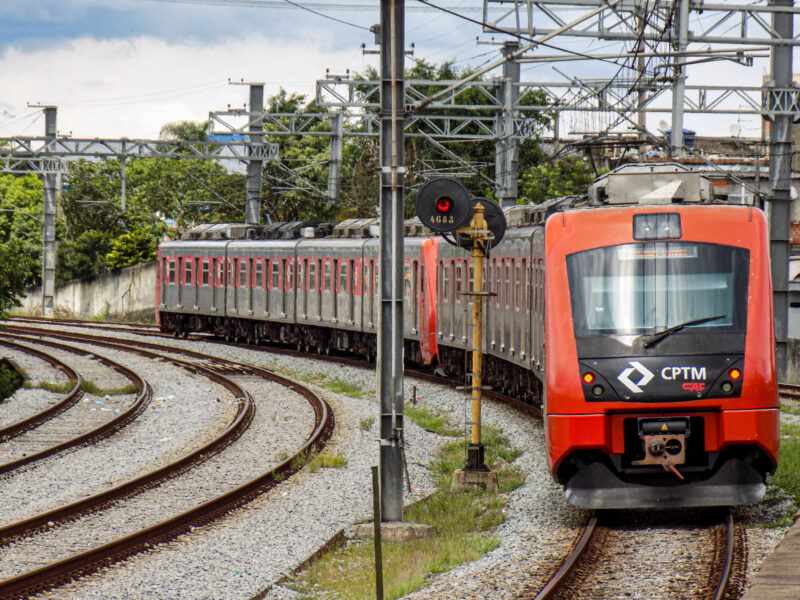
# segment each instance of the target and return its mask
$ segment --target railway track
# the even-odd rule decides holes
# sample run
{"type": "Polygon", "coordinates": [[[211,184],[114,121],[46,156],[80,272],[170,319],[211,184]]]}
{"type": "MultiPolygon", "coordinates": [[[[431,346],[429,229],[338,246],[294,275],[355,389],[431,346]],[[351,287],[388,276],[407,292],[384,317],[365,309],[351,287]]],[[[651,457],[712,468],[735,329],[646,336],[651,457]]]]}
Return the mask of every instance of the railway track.
{"type": "MultiPolygon", "coordinates": [[[[641,589],[647,585],[649,573],[624,572],[635,566],[630,554],[636,554],[645,545],[640,538],[652,531],[616,523],[607,516],[592,516],[580,532],[571,550],[543,587],[523,596],[537,600],[571,600],[587,598],[626,597],[651,597],[641,589]],[[626,580],[613,591],[596,585],[608,574],[602,570],[609,567],[617,570],[616,574],[606,580],[609,586],[619,585],[618,578],[626,580]],[[626,586],[636,585],[634,589],[625,589],[626,586]]],[[[676,574],[681,579],[695,584],[695,589],[684,589],[683,594],[669,597],[702,598],[721,600],[738,598],[743,588],[746,570],[746,543],[744,529],[736,525],[731,511],[725,511],[721,519],[711,519],[710,523],[689,527],[690,536],[706,536],[712,549],[705,560],[695,556],[691,563],[699,568],[700,573],[686,574],[676,574]],[[704,579],[703,567],[707,569],[704,579]]],[[[675,526],[677,531],[685,535],[685,524],[675,526]]],[[[661,535],[658,543],[668,543],[668,537],[661,535]]],[[[663,594],[666,590],[653,590],[654,594],[663,594]]]]}
{"type": "Polygon", "coordinates": [[[0,428],[0,442],[6,442],[54,418],[78,403],[83,395],[81,387],[82,379],[78,373],[66,364],[45,352],[17,344],[7,339],[0,339],[0,345],[18,352],[25,353],[37,357],[65,374],[73,384],[62,400],[30,416],[0,428]]]}
{"type": "MultiPolygon", "coordinates": [[[[27,447],[22,457],[0,464],[0,475],[9,473],[27,465],[32,464],[70,449],[75,449],[98,441],[116,433],[140,415],[152,398],[152,388],[136,372],[121,364],[105,357],[65,344],[43,340],[39,340],[37,344],[82,356],[89,356],[124,376],[135,388],[135,398],[127,408],[112,418],[104,420],[96,426],[87,430],[85,426],[81,427],[76,435],[72,435],[53,444],[47,444],[40,449],[32,451],[27,447]]],[[[31,342],[28,338],[20,337],[5,333],[5,339],[23,342],[31,342]]],[[[66,409],[58,415],[51,417],[50,423],[56,421],[58,416],[70,414],[66,409]]],[[[34,350],[28,346],[14,344],[18,347],[34,350]]],[[[63,436],[64,430],[58,433],[63,436]]],[[[39,430],[28,433],[37,433],[39,430]]],[[[81,419],[86,417],[82,414],[81,419]]]]}
{"type": "Polygon", "coordinates": [[[314,427],[304,444],[285,460],[272,469],[191,509],[142,529],[0,582],[0,598],[18,598],[59,585],[140,551],[150,546],[173,538],[191,528],[218,518],[264,492],[303,466],[297,459],[321,448],[332,433],[334,422],[332,412],[325,402],[304,386],[266,370],[216,358],[192,351],[115,339],[110,340],[74,333],[50,332],[40,329],[28,330],[19,327],[6,329],[9,333],[32,340],[38,337],[84,343],[131,352],[156,360],[166,360],[214,381],[230,390],[240,401],[236,418],[221,435],[202,447],[174,462],[91,497],[0,527],[0,545],[7,546],[13,542],[91,513],[96,513],[177,476],[216,454],[242,434],[252,420],[254,407],[253,399],[225,373],[260,377],[290,389],[308,402],[314,413],[314,427]],[[169,355],[184,355],[183,360],[169,355]]]}

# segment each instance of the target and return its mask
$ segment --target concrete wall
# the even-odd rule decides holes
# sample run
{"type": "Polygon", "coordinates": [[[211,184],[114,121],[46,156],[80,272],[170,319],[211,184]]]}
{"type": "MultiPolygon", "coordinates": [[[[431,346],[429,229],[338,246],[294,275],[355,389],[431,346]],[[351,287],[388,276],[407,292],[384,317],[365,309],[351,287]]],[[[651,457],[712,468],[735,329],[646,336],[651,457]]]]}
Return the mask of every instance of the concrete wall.
{"type": "MultiPolygon", "coordinates": [[[[111,317],[123,317],[154,311],[155,302],[156,263],[151,263],[127,268],[91,279],[73,281],[56,288],[55,299],[56,315],[64,317],[88,318],[99,315],[107,315],[111,317]]],[[[21,312],[32,314],[41,313],[41,287],[29,291],[27,295],[22,301],[21,312]]]]}

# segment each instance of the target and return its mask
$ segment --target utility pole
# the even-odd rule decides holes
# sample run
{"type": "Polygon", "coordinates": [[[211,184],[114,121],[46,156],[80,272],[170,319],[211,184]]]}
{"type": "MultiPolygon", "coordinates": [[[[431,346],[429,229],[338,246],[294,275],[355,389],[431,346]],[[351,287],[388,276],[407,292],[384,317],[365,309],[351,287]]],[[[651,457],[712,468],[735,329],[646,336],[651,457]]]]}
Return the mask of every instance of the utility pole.
{"type": "MultiPolygon", "coordinates": [[[[57,174],[53,173],[45,173],[43,177],[44,189],[44,215],[42,229],[42,313],[44,317],[53,317],[55,302],[55,281],[57,254],[56,241],[57,174]]],[[[49,140],[54,140],[57,136],[57,107],[49,105],[28,105],[33,108],[42,108],[45,116],[45,137],[49,140]]]]}
{"type": "Polygon", "coordinates": [[[689,4],[689,0],[680,0],[679,8],[677,16],[677,55],[674,76],[672,102],[672,127],[670,146],[670,156],[678,156],[684,154],[684,139],[683,135],[684,121],[684,104],[687,78],[686,65],[687,59],[685,55],[688,45],[689,4]]]}
{"type": "MultiPolygon", "coordinates": [[[[261,219],[263,167],[264,163],[263,158],[251,148],[247,150],[251,158],[247,161],[246,182],[246,194],[245,223],[250,224],[261,224],[261,219]]],[[[264,109],[264,82],[246,82],[242,81],[236,82],[230,81],[230,85],[247,85],[249,89],[249,113],[261,113],[264,109]]],[[[249,124],[249,131],[250,141],[259,143],[263,142],[263,121],[259,119],[252,119],[249,124]]]]}
{"type": "Polygon", "coordinates": [[[126,175],[126,159],[124,156],[119,159],[120,179],[120,208],[122,213],[125,213],[127,208],[126,175]]]}
{"type": "Polygon", "coordinates": [[[514,108],[517,104],[519,94],[520,72],[520,64],[512,58],[519,49],[519,42],[505,42],[501,50],[503,56],[507,59],[503,66],[503,76],[500,95],[503,105],[502,113],[497,117],[501,120],[497,129],[500,134],[496,142],[496,190],[498,199],[502,208],[515,205],[518,194],[518,168],[519,142],[514,135],[514,108]]]}
{"type": "Polygon", "coordinates": [[[380,288],[381,308],[378,338],[378,387],[380,398],[380,456],[381,518],[383,522],[403,521],[403,479],[402,456],[404,392],[403,383],[403,349],[404,189],[405,160],[404,153],[404,112],[405,0],[381,0],[381,100],[380,130],[381,152],[380,231],[380,288]]]}
{"type": "Polygon", "coordinates": [[[339,199],[340,186],[341,182],[341,170],[343,147],[343,116],[341,112],[333,112],[331,115],[331,129],[333,134],[330,141],[330,155],[327,196],[331,202],[337,203],[339,199]]]}
{"type": "MultiPolygon", "coordinates": [[[[770,243],[776,349],[777,373],[780,380],[785,377],[787,368],[788,306],[789,237],[791,205],[792,114],[781,113],[774,116],[771,125],[769,174],[771,191],[770,206],[770,243]]],[[[788,88],[793,86],[793,47],[789,45],[775,45],[771,53],[771,74],[767,96],[777,93],[776,88],[788,88]]],[[[772,28],[783,39],[793,39],[793,13],[775,12],[772,18],[772,28]]],[[[769,0],[769,7],[794,7],[794,0],[769,0]]]]}

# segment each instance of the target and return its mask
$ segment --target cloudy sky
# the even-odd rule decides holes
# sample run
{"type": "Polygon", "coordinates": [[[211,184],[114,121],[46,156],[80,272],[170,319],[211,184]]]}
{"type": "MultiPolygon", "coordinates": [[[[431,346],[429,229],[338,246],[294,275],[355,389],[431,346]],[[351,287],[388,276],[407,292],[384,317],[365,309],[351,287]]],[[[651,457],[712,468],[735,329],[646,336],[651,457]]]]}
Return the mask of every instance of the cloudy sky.
{"type": "MultiPolygon", "coordinates": [[[[372,45],[373,35],[364,28],[378,21],[377,1],[374,9],[353,8],[351,4],[370,0],[313,0],[325,14],[349,22],[344,24],[294,8],[287,0],[44,0],[4,0],[0,5],[0,135],[41,135],[44,119],[28,103],[56,104],[59,108],[58,123],[61,133],[84,137],[105,136],[156,137],[162,124],[175,120],[207,118],[209,110],[242,105],[246,98],[246,88],[230,86],[227,78],[265,81],[267,95],[281,88],[312,95],[315,81],[329,69],[336,73],[361,70],[377,63],[375,56],[362,56],[360,44],[372,45]]],[[[407,43],[415,42],[417,56],[431,61],[456,60],[459,66],[477,66],[497,56],[492,46],[476,45],[480,27],[408,0],[407,43]]],[[[690,71],[690,81],[723,85],[731,82],[758,85],[768,65],[762,59],[749,70],[726,62],[699,66],[690,71]]],[[[746,136],[758,136],[759,122],[752,118],[687,116],[687,125],[705,134],[729,134],[734,126],[746,136]]],[[[600,63],[562,63],[558,69],[567,76],[602,77],[614,73],[615,67],[600,63]]],[[[548,65],[525,65],[522,80],[564,81],[564,76],[548,65]]],[[[604,125],[602,116],[583,116],[565,118],[565,129],[580,130],[604,125]]],[[[474,18],[480,18],[480,0],[438,0],[474,18]]],[[[609,52],[621,46],[566,39],[557,42],[573,49],[609,52]]],[[[649,117],[651,129],[670,118],[667,114],[649,117]]]]}

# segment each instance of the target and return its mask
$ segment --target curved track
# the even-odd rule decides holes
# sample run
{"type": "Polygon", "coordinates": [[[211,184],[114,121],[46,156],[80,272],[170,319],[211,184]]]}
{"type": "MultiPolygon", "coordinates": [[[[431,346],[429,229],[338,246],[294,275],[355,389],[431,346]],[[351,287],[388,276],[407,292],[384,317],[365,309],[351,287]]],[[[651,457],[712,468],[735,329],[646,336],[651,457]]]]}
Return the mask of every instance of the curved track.
{"type": "MultiPolygon", "coordinates": [[[[28,454],[21,458],[0,465],[0,474],[6,474],[27,465],[31,464],[67,450],[94,443],[115,433],[134,420],[145,408],[151,399],[152,395],[151,387],[134,371],[119,363],[106,358],[69,345],[43,340],[37,340],[35,344],[47,346],[68,352],[84,356],[91,356],[95,359],[125,376],[136,388],[136,398],[126,410],[107,421],[94,428],[39,451],[28,454]]],[[[31,343],[31,339],[6,333],[5,337],[31,343]]],[[[18,346],[22,348],[30,348],[26,346],[18,346]]]]}
{"type": "Polygon", "coordinates": [[[196,507],[149,527],[36,570],[0,582],[0,598],[22,597],[52,587],[126,557],[150,546],[173,538],[195,526],[217,518],[269,489],[298,469],[296,460],[300,456],[320,449],[331,435],[334,424],[333,414],[328,405],[308,388],[264,369],[211,357],[198,352],[118,339],[99,339],[95,336],[15,327],[8,330],[20,335],[62,339],[123,350],[158,360],[167,360],[192,372],[200,374],[229,389],[240,400],[238,414],[222,434],[201,448],[170,464],[116,487],[82,500],[0,528],[0,544],[6,544],[13,538],[28,534],[103,507],[176,476],[192,466],[218,452],[242,433],[252,419],[254,407],[253,399],[224,373],[249,374],[281,384],[302,396],[313,409],[315,421],[314,429],[302,446],[282,463],[257,477],[196,507]],[[183,355],[196,360],[189,361],[175,358],[168,355],[183,355]],[[167,354],[156,353],[153,348],[167,354]]]}
{"type": "Polygon", "coordinates": [[[0,429],[0,442],[5,442],[26,432],[57,416],[77,403],[83,395],[81,388],[82,380],[81,376],[69,366],[52,356],[42,351],[20,345],[6,339],[0,339],[0,345],[10,348],[16,351],[32,355],[48,363],[65,374],[69,380],[74,382],[73,386],[62,400],[31,416],[11,424],[0,429]]]}
{"type": "MultiPolygon", "coordinates": [[[[606,563],[610,545],[618,543],[626,548],[635,543],[637,535],[643,535],[635,531],[626,531],[626,527],[606,523],[602,517],[592,516],[582,530],[571,550],[544,586],[535,592],[523,597],[538,600],[562,600],[587,597],[594,597],[590,589],[588,594],[582,593],[598,565],[606,563]],[[620,533],[624,536],[625,542],[620,544],[620,533]]],[[[714,600],[737,599],[743,588],[746,565],[746,544],[744,529],[736,525],[730,510],[724,513],[721,525],[718,520],[708,524],[703,529],[710,529],[712,548],[711,570],[704,583],[702,573],[697,575],[697,582],[709,592],[700,596],[714,600]]],[[[624,594],[636,598],[635,592],[641,592],[641,583],[648,581],[648,573],[627,573],[631,582],[640,585],[624,594]]],[[[621,560],[618,569],[622,572],[631,566],[621,560]]],[[[687,591],[687,598],[694,597],[687,591]]],[[[601,593],[606,590],[594,588],[601,593]]]]}

